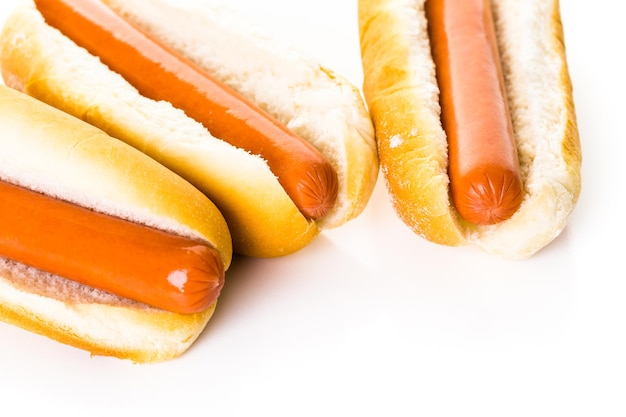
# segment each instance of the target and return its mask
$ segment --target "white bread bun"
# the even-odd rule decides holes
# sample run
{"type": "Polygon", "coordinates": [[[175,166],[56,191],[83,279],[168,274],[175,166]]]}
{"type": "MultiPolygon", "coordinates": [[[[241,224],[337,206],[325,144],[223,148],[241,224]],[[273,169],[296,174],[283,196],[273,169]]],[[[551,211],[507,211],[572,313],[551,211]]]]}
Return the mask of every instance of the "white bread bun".
{"type": "Polygon", "coordinates": [[[7,84],[81,118],[139,149],[181,175],[206,194],[220,208],[232,233],[234,250],[245,255],[265,257],[286,255],[304,247],[324,228],[336,227],[357,216],[364,208],[373,190],[379,168],[372,124],[358,90],[336,74],[301,54],[255,32],[250,24],[242,24],[239,17],[220,7],[157,0],[153,1],[106,1],[112,8],[119,9],[170,46],[191,58],[247,98],[256,103],[322,152],[336,169],[339,180],[339,194],[336,206],[324,219],[312,222],[305,218],[289,198],[263,160],[213,137],[206,129],[167,103],[150,100],[140,96],[133,87],[59,32],[46,24],[31,2],[18,9],[8,18],[1,38],[3,75],[7,84]]]}
{"type": "Polygon", "coordinates": [[[439,93],[430,47],[423,0],[359,0],[359,22],[364,80],[364,93],[375,126],[380,160],[386,183],[395,209],[401,219],[417,234],[431,241],[446,245],[474,244],[489,252],[506,258],[521,259],[531,256],[558,236],[565,226],[579,196],[581,184],[580,170],[581,153],[569,74],[567,67],[558,0],[492,0],[492,7],[505,75],[505,80],[525,190],[522,205],[512,218],[496,225],[476,226],[462,221],[451,201],[449,188],[447,142],[440,120],[439,93]]]}
{"type": "MultiPolygon", "coordinates": [[[[225,221],[214,204],[189,183],[142,153],[86,123],[6,86],[0,86],[0,124],[4,133],[0,136],[0,179],[98,211],[206,242],[218,249],[226,270],[230,265],[232,254],[231,238],[225,221]]],[[[172,313],[151,307],[4,259],[0,259],[0,319],[67,344],[86,350],[95,355],[108,355],[140,362],[154,362],[178,357],[195,341],[213,314],[215,303],[204,312],[189,315],[172,313]]]]}

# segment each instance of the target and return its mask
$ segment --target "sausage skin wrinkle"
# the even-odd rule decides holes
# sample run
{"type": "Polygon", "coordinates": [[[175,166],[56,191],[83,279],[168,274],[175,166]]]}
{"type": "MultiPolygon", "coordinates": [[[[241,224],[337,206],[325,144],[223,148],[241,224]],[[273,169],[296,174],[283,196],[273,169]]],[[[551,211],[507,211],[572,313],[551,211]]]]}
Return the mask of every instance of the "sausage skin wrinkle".
{"type": "Polygon", "coordinates": [[[196,313],[204,310],[216,300],[224,283],[224,266],[217,250],[210,245],[100,213],[5,182],[0,182],[0,256],[127,298],[177,313],[196,313]]]}
{"type": "Polygon", "coordinates": [[[436,68],[437,79],[441,93],[442,123],[448,138],[449,150],[449,173],[453,202],[462,217],[475,224],[494,224],[510,218],[520,206],[523,194],[523,188],[514,136],[506,96],[489,0],[426,0],[426,9],[433,56],[436,68]]]}
{"type": "Polygon", "coordinates": [[[264,158],[286,192],[305,217],[315,220],[325,216],[334,204],[338,193],[337,175],[334,169],[319,151],[289,130],[255,105],[232,91],[195,64],[160,43],[141,29],[117,14],[100,1],[88,0],[35,0],[36,6],[48,24],[58,29],[77,44],[96,56],[111,69],[121,75],[143,95],[154,100],[164,100],[181,109],[190,117],[201,123],[216,137],[264,158]]]}

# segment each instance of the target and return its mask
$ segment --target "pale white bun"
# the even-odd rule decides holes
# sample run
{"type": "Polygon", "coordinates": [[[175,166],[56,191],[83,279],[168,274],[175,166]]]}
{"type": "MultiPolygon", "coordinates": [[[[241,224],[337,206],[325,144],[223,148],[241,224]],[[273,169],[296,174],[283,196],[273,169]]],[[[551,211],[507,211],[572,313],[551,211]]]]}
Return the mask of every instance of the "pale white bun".
{"type": "MultiPolygon", "coordinates": [[[[227,270],[233,257],[231,239],[225,220],[212,202],[188,182],[137,150],[82,121],[4,85],[0,85],[0,123],[3,133],[0,137],[0,179],[101,212],[177,234],[205,241],[217,248],[227,270]]],[[[67,344],[89,351],[94,355],[108,355],[139,362],[152,362],[175,358],[187,350],[200,334],[213,314],[215,303],[203,313],[185,315],[173,313],[154,308],[4,259],[0,259],[0,319],[67,344]]]]}
{"type": "Polygon", "coordinates": [[[186,178],[214,201],[225,217],[231,231],[235,251],[245,255],[267,257],[285,255],[305,247],[323,228],[336,227],[359,215],[370,198],[379,169],[372,124],[358,89],[312,59],[253,30],[253,26],[221,6],[179,1],[111,1],[106,2],[143,26],[163,41],[207,69],[243,95],[259,105],[321,151],[336,169],[339,179],[339,199],[332,212],[317,222],[308,221],[293,204],[263,160],[213,137],[206,129],[167,103],[153,101],[140,96],[133,87],[59,32],[46,24],[31,2],[16,10],[8,19],[1,38],[3,75],[6,83],[87,121],[139,149],[186,178]]]}
{"type": "Polygon", "coordinates": [[[451,203],[447,170],[448,161],[446,136],[440,122],[439,93],[430,48],[423,0],[359,0],[359,22],[364,80],[364,93],[375,126],[381,167],[395,209],[402,220],[417,234],[436,243],[448,245],[474,244],[489,252],[506,258],[521,259],[529,257],[549,243],[561,233],[578,199],[581,185],[581,151],[572,95],[572,88],[567,65],[558,0],[493,0],[492,5],[504,68],[507,94],[510,105],[525,189],[523,204],[513,217],[502,223],[490,226],[475,226],[462,221],[451,203]]]}

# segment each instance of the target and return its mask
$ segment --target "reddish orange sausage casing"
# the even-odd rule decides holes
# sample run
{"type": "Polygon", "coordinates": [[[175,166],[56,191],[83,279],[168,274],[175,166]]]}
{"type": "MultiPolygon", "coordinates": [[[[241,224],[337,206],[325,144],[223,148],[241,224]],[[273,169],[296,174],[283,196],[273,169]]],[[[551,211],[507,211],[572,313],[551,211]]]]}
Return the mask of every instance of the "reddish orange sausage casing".
{"type": "Polygon", "coordinates": [[[448,137],[449,149],[449,172],[453,202],[462,217],[475,224],[493,224],[511,217],[521,204],[523,188],[514,136],[511,123],[489,0],[426,0],[426,10],[438,83],[441,91],[442,123],[448,137]]]}
{"type": "Polygon", "coordinates": [[[217,250],[206,244],[103,214],[4,182],[0,180],[0,256],[97,288],[167,310],[179,313],[196,313],[204,310],[216,300],[224,283],[224,266],[217,250]]]}
{"type": "Polygon", "coordinates": [[[323,217],[333,206],[337,196],[338,188],[335,170],[316,149],[280,124],[259,108],[224,86],[196,65],[161,44],[137,27],[119,16],[101,2],[92,0],[35,0],[36,5],[48,24],[58,29],[80,46],[99,58],[114,71],[122,75],[145,96],[157,100],[168,101],[202,124],[215,136],[241,148],[263,157],[287,193],[306,218],[316,219],[323,217]]]}

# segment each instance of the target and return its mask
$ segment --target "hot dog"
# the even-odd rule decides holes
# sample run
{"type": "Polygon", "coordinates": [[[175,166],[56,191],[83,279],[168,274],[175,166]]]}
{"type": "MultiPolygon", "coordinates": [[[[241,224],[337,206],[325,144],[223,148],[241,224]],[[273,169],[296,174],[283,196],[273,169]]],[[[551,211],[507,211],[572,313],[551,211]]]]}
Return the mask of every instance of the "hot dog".
{"type": "Polygon", "coordinates": [[[449,148],[449,175],[453,204],[463,218],[477,224],[493,224],[509,218],[520,206],[522,195],[522,182],[510,115],[505,95],[503,77],[497,47],[489,0],[468,0],[461,2],[442,0],[428,0],[425,5],[438,84],[441,90],[442,126],[447,135],[449,148]]]}
{"type": "MultiPolygon", "coordinates": [[[[242,18],[214,5],[194,7],[177,2],[107,1],[106,5],[164,48],[182,58],[186,69],[195,68],[222,85],[218,88],[231,103],[236,96],[236,104],[222,105],[213,125],[205,120],[198,106],[178,103],[172,95],[160,96],[162,83],[149,78],[144,86],[131,86],[132,70],[116,67],[121,60],[93,55],[48,23],[33,3],[20,8],[8,19],[0,40],[2,46],[1,67],[6,83],[95,125],[146,153],[188,180],[215,202],[228,222],[236,252],[244,255],[269,257],[288,254],[304,247],[325,228],[336,227],[357,216],[364,208],[373,190],[378,171],[378,161],[372,125],[358,90],[336,74],[290,48],[281,46],[266,37],[257,36],[253,25],[241,24],[242,18]],[[276,129],[280,136],[298,136],[293,149],[277,145],[276,135],[269,133],[261,135],[272,138],[264,144],[244,144],[251,135],[241,129],[260,126],[260,122],[248,123],[249,108],[274,120],[259,129],[264,132],[276,129]],[[286,157],[278,156],[268,148],[279,148],[286,157]],[[118,74],[102,64],[101,60],[116,68],[118,74]],[[235,121],[226,120],[235,112],[235,121]]],[[[91,37],[94,30],[79,30],[91,37]]],[[[45,13],[43,2],[37,2],[45,13]]]]}
{"type": "Polygon", "coordinates": [[[533,255],[561,233],[579,197],[581,185],[580,168],[582,160],[570,79],[566,59],[558,1],[476,0],[425,0],[414,2],[403,0],[359,0],[359,26],[364,79],[363,90],[375,128],[380,160],[394,207],[400,218],[417,234],[435,243],[453,246],[473,243],[489,253],[512,259],[523,259],[533,255]],[[504,201],[502,213],[496,213],[476,196],[487,191],[504,201]]]}
{"type": "Polygon", "coordinates": [[[223,284],[225,267],[217,249],[204,243],[175,235],[110,216],[99,215],[90,210],[4,182],[0,182],[0,201],[1,205],[0,230],[0,256],[26,264],[30,266],[157,307],[180,313],[196,313],[204,310],[215,301],[223,284]]]}
{"type": "Polygon", "coordinates": [[[298,137],[257,107],[220,83],[192,62],[154,40],[142,30],[124,19],[100,1],[70,0],[35,0],[35,5],[50,25],[58,29],[76,43],[100,58],[105,65],[123,76],[145,96],[155,100],[167,100],[203,125],[214,135],[232,144],[263,157],[287,193],[305,216],[314,219],[322,218],[334,203],[337,191],[335,170],[313,146],[298,137]]]}
{"type": "Polygon", "coordinates": [[[108,355],[140,362],[161,361],[179,356],[194,342],[212,315],[232,256],[231,238],[225,220],[215,205],[191,184],[139,151],[80,120],[6,86],[0,86],[0,125],[4,131],[0,142],[0,319],[99,355],[108,355]]]}

